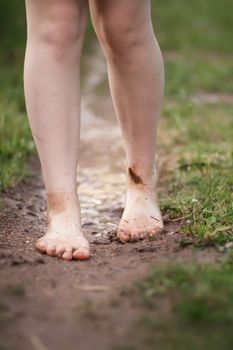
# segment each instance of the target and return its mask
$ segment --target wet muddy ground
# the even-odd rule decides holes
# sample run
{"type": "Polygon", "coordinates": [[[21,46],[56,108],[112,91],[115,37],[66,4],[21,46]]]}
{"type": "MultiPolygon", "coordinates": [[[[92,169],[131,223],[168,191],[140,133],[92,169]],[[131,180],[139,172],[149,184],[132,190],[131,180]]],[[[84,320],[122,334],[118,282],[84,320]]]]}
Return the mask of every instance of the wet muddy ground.
{"type": "Polygon", "coordinates": [[[67,262],[42,255],[34,249],[35,241],[44,233],[46,226],[46,208],[45,193],[38,159],[36,156],[29,159],[32,176],[3,195],[5,205],[0,215],[0,265],[1,269],[0,292],[0,331],[1,335],[0,349],[24,350],[31,349],[39,350],[88,349],[94,348],[101,350],[117,348],[117,344],[123,343],[129,328],[133,327],[140,313],[140,308],[132,302],[129,295],[123,297],[124,290],[135,281],[145,276],[152,266],[169,261],[215,260],[219,254],[211,250],[194,252],[191,247],[180,248],[182,219],[173,221],[164,213],[166,227],[163,234],[158,235],[157,239],[129,244],[121,244],[115,240],[115,231],[124,206],[125,180],[125,167],[123,146],[120,131],[115,119],[110,97],[101,91],[101,87],[105,82],[106,77],[105,68],[102,58],[97,56],[90,62],[91,72],[86,78],[82,110],[82,139],[77,180],[82,210],[82,226],[91,244],[91,260],[84,262],[67,262]]]}

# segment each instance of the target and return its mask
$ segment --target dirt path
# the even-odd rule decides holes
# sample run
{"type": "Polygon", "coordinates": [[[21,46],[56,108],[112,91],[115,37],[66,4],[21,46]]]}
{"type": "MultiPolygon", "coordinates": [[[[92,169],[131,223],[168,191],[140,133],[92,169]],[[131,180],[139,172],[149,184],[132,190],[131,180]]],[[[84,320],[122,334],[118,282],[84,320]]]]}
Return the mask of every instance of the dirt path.
{"type": "Polygon", "coordinates": [[[0,263],[1,271],[0,294],[0,330],[1,334],[0,349],[34,350],[90,349],[94,347],[100,350],[111,349],[123,339],[129,326],[133,325],[140,311],[125,299],[121,301],[122,291],[135,280],[144,276],[152,264],[159,264],[172,259],[178,260],[207,259],[216,259],[216,254],[212,252],[195,253],[189,248],[182,250],[177,242],[180,238],[179,228],[181,223],[179,221],[173,222],[166,218],[166,232],[155,240],[131,244],[120,244],[114,240],[114,233],[124,206],[125,179],[124,170],[124,154],[120,131],[116,123],[110,99],[103,91],[106,81],[105,65],[101,56],[97,54],[88,64],[92,73],[86,77],[82,110],[82,138],[80,156],[80,166],[78,170],[78,180],[83,220],[82,225],[91,243],[92,257],[88,262],[66,262],[41,255],[34,250],[34,242],[45,231],[46,217],[46,209],[45,194],[38,160],[35,156],[30,160],[32,175],[30,179],[21,183],[4,195],[5,208],[0,215],[0,263]]]}

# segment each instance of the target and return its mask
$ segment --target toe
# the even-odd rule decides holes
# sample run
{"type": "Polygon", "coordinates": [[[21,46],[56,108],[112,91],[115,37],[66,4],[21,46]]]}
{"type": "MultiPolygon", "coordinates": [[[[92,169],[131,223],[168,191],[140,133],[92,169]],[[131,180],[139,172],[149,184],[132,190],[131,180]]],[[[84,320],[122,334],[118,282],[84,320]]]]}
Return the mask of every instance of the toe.
{"type": "Polygon", "coordinates": [[[49,244],[47,248],[47,255],[50,256],[56,256],[56,246],[53,244],[49,244]]]}
{"type": "Polygon", "coordinates": [[[66,249],[62,256],[63,259],[66,260],[72,260],[73,256],[72,253],[72,249],[66,249]]]}
{"type": "Polygon", "coordinates": [[[131,234],[131,238],[130,241],[133,242],[137,242],[140,238],[140,233],[136,232],[134,232],[131,234]]]}
{"type": "Polygon", "coordinates": [[[146,234],[144,232],[140,232],[138,235],[139,240],[142,240],[146,238],[146,234]]]}
{"type": "Polygon", "coordinates": [[[151,230],[148,234],[149,239],[150,238],[153,238],[158,234],[160,230],[158,229],[153,229],[155,230],[151,230]]]}
{"type": "Polygon", "coordinates": [[[66,250],[66,248],[64,246],[58,245],[56,249],[56,256],[60,258],[62,258],[64,253],[66,250]]]}
{"type": "Polygon", "coordinates": [[[131,235],[125,231],[118,231],[117,236],[118,239],[122,242],[126,242],[130,241],[131,237],[131,235]]]}
{"type": "Polygon", "coordinates": [[[38,240],[36,244],[36,249],[43,253],[46,253],[47,247],[46,243],[44,241],[40,240],[38,240]]]}
{"type": "Polygon", "coordinates": [[[82,246],[84,247],[80,247],[73,252],[72,257],[77,260],[85,260],[89,258],[90,256],[90,254],[89,249],[90,248],[82,246]]]}

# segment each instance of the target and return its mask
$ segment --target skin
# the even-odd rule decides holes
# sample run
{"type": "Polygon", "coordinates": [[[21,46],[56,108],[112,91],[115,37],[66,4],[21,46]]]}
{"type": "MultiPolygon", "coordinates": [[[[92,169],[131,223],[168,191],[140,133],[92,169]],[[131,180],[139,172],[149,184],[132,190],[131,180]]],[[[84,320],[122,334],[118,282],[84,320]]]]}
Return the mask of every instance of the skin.
{"type": "Polygon", "coordinates": [[[90,7],[92,20],[107,61],[109,82],[112,98],[124,140],[126,156],[127,190],[125,209],[118,227],[117,237],[123,242],[141,239],[154,235],[163,229],[163,223],[156,195],[156,187],[157,177],[155,161],[157,125],[162,104],[164,85],[164,71],[162,55],[154,34],[151,18],[150,0],[97,0],[90,2],[90,7]]]}
{"type": "MultiPolygon", "coordinates": [[[[78,160],[80,125],[80,79],[79,75],[80,59],[85,31],[88,1],[84,0],[26,0],[28,35],[25,63],[24,78],[26,103],[30,125],[40,160],[47,194],[48,220],[47,232],[36,244],[37,249],[46,254],[69,260],[74,259],[88,259],[90,255],[89,245],[81,230],[79,201],[76,186],[76,172],[78,160]]],[[[163,224],[156,196],[156,188],[157,176],[155,164],[156,139],[157,127],[163,96],[164,77],[163,62],[159,47],[154,35],[151,21],[149,0],[89,0],[90,11],[93,24],[107,61],[109,82],[114,105],[124,140],[126,156],[127,192],[125,209],[117,231],[118,239],[123,242],[141,239],[154,235],[163,228],[163,224]]]]}

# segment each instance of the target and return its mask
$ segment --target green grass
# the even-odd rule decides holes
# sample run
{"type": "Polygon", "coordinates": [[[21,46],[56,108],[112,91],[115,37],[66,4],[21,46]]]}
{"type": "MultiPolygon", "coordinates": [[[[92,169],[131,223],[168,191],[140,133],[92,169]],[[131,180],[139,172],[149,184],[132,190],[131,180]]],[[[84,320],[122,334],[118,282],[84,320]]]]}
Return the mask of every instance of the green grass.
{"type": "Polygon", "coordinates": [[[222,245],[233,240],[233,182],[232,178],[233,164],[233,148],[232,144],[233,126],[233,64],[233,43],[230,37],[233,27],[233,15],[229,11],[233,6],[233,2],[225,0],[220,4],[217,0],[203,2],[199,0],[191,3],[181,0],[172,4],[165,1],[157,1],[152,3],[152,12],[157,34],[165,57],[166,79],[166,96],[161,124],[161,128],[166,135],[160,138],[164,150],[173,162],[170,171],[165,172],[165,177],[160,180],[164,184],[161,196],[163,210],[173,217],[184,217],[184,225],[182,231],[184,235],[184,242],[191,236],[195,245],[209,244],[222,245]],[[209,103],[208,97],[215,93],[218,98],[214,103],[209,103]],[[228,103],[224,100],[224,96],[231,96],[228,103]],[[164,195],[164,186],[168,187],[167,195],[164,195]]]}
{"type": "MultiPolygon", "coordinates": [[[[25,6],[24,1],[17,2],[13,0],[9,0],[6,2],[2,2],[1,6],[0,19],[0,39],[1,45],[0,58],[1,62],[4,61],[8,61],[14,59],[21,59],[24,49],[24,43],[26,36],[25,6]]],[[[1,65],[1,71],[4,69],[1,65]]]]}
{"type": "Polygon", "coordinates": [[[36,151],[32,139],[26,115],[24,101],[22,75],[23,67],[23,56],[26,36],[25,25],[24,2],[17,4],[12,0],[2,5],[0,16],[1,29],[0,34],[1,47],[0,60],[0,152],[0,192],[15,184],[28,174],[27,161],[29,154],[36,151]]]}
{"type": "Polygon", "coordinates": [[[203,265],[199,264],[186,265],[173,263],[165,266],[154,267],[148,277],[142,281],[138,282],[135,287],[131,289],[130,295],[133,305],[137,305],[141,310],[139,319],[127,335],[124,346],[120,346],[113,348],[118,350],[128,349],[135,350],[139,349],[182,350],[190,349],[191,350],[230,350],[233,346],[233,335],[232,331],[233,323],[233,262],[232,257],[227,261],[217,265],[207,264],[203,265]]]}
{"type": "Polygon", "coordinates": [[[208,0],[204,1],[200,0],[189,2],[182,0],[170,2],[169,0],[157,0],[152,2],[152,14],[155,29],[163,50],[170,51],[178,51],[184,53],[196,53],[198,51],[210,53],[232,54],[233,46],[232,38],[233,18],[233,4],[231,0],[223,0],[221,3],[217,0],[208,0]]]}
{"type": "Polygon", "coordinates": [[[22,66],[17,62],[13,64],[2,64],[2,69],[0,72],[0,88],[1,92],[0,99],[0,191],[5,190],[10,186],[16,183],[28,173],[28,170],[26,161],[29,154],[35,151],[34,143],[33,143],[25,111],[24,101],[22,89],[22,79],[21,74],[22,66]]]}
{"type": "Polygon", "coordinates": [[[208,266],[195,265],[191,267],[184,267],[183,265],[173,266],[169,266],[160,270],[154,270],[145,282],[141,284],[139,288],[141,297],[145,306],[145,311],[150,310],[150,312],[146,312],[142,323],[142,327],[146,323],[145,331],[149,331],[150,335],[147,341],[150,345],[160,342],[161,346],[160,349],[200,349],[221,349],[230,350],[233,345],[233,336],[232,332],[233,322],[233,268],[232,263],[219,266],[206,265],[208,266]],[[153,309],[156,314],[160,310],[162,316],[159,320],[153,317],[153,309]]]}
{"type": "MultiPolygon", "coordinates": [[[[169,131],[170,140],[164,146],[168,157],[173,158],[173,166],[166,174],[165,179],[160,180],[165,182],[164,186],[169,185],[166,196],[163,189],[161,195],[161,202],[163,211],[169,214],[171,218],[183,217],[184,223],[182,230],[184,237],[192,236],[196,245],[208,244],[223,245],[233,240],[233,148],[232,144],[233,126],[233,105],[229,105],[220,103],[214,104],[195,105],[187,101],[173,103],[169,101],[165,106],[161,128],[169,131]]],[[[162,138],[161,143],[165,142],[162,138]]]]}
{"type": "Polygon", "coordinates": [[[187,96],[199,90],[226,93],[233,93],[233,66],[232,62],[233,48],[232,34],[233,28],[233,2],[230,0],[224,0],[220,3],[218,0],[208,1],[197,0],[190,2],[183,0],[173,2],[160,0],[152,2],[152,16],[156,33],[163,52],[166,59],[166,94],[169,96],[187,96]]]}
{"type": "Polygon", "coordinates": [[[224,58],[224,65],[221,56],[209,57],[202,54],[196,54],[196,57],[189,57],[188,55],[184,55],[171,59],[169,54],[165,54],[166,90],[166,95],[170,97],[181,98],[185,98],[199,91],[223,94],[233,94],[233,64],[232,57],[228,58],[224,58]]]}

